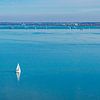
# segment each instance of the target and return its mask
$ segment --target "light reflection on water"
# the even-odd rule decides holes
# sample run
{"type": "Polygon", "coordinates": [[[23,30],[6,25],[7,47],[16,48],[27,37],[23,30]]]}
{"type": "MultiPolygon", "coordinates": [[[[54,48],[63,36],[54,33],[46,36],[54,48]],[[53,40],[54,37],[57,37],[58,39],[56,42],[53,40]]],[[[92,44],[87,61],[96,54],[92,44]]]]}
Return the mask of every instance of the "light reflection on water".
{"type": "Polygon", "coordinates": [[[16,72],[17,79],[19,82],[21,74],[20,72],[16,72]]]}

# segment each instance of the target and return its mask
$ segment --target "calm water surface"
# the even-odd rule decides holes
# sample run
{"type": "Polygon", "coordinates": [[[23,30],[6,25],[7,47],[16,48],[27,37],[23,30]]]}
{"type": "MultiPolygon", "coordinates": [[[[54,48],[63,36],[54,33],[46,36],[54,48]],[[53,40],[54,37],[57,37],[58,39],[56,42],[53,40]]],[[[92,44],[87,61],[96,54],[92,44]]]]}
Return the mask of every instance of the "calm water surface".
{"type": "Polygon", "coordinates": [[[0,100],[100,100],[100,30],[0,30],[0,100]],[[15,71],[17,64],[18,62],[21,66],[22,72],[19,80],[17,79],[15,71]]]}

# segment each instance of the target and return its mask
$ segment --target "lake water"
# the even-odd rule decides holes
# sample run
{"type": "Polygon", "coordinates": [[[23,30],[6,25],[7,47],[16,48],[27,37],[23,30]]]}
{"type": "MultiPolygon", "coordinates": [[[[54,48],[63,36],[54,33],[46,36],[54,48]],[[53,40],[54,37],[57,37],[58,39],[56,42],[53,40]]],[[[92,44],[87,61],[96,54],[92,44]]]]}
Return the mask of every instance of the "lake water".
{"type": "Polygon", "coordinates": [[[100,100],[100,30],[95,29],[89,30],[91,29],[83,30],[66,30],[62,29],[36,30],[15,30],[11,29],[13,30],[0,30],[0,100],[100,100]],[[18,63],[20,64],[22,71],[20,77],[20,79],[17,79],[17,76],[15,72],[16,67],[18,63]]]}

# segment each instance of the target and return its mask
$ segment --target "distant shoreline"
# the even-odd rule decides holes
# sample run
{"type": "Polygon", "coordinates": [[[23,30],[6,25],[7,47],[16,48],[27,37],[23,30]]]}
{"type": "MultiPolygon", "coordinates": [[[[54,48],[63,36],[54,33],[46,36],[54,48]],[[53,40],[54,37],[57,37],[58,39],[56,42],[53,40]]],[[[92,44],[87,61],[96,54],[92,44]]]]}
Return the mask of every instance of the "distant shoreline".
{"type": "Polygon", "coordinates": [[[100,22],[0,22],[0,29],[100,29],[100,22]]]}
{"type": "Polygon", "coordinates": [[[60,26],[59,25],[65,26],[63,25],[69,25],[67,26],[72,25],[70,26],[75,25],[76,27],[76,24],[79,25],[83,26],[81,25],[85,26],[83,25],[88,26],[88,25],[91,26],[89,25],[96,26],[100,26],[100,22],[0,22],[0,25],[24,25],[22,24],[27,25],[51,25],[58,26],[56,25],[60,26]]]}

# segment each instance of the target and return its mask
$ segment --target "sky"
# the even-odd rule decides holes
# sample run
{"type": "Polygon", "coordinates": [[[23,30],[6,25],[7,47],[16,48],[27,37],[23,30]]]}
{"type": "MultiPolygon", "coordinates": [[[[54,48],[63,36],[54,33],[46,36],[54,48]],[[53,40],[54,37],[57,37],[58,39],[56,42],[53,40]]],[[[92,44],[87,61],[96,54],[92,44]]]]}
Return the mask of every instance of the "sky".
{"type": "Polygon", "coordinates": [[[100,0],[0,0],[0,21],[100,21],[100,0]]]}

